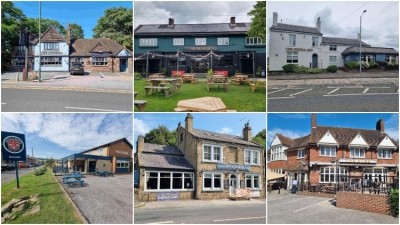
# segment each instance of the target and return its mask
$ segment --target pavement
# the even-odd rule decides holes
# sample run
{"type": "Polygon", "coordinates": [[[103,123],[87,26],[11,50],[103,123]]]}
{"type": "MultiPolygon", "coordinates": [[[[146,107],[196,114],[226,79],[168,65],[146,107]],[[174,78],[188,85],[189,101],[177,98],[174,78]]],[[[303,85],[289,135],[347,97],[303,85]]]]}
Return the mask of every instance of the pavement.
{"type": "Polygon", "coordinates": [[[332,73],[310,74],[296,74],[280,72],[272,72],[268,74],[268,80],[294,80],[315,79],[334,79],[357,78],[399,78],[399,71],[372,71],[364,72],[364,70],[361,74],[356,72],[346,72],[338,70],[336,73],[332,73]]]}
{"type": "Polygon", "coordinates": [[[8,72],[1,74],[2,87],[9,88],[36,89],[65,90],[71,90],[103,92],[128,93],[132,93],[133,79],[132,73],[121,73],[99,72],[94,72],[84,75],[71,75],[67,72],[41,72],[41,78],[42,82],[32,81],[34,82],[22,81],[22,73],[18,72],[8,72]]]}

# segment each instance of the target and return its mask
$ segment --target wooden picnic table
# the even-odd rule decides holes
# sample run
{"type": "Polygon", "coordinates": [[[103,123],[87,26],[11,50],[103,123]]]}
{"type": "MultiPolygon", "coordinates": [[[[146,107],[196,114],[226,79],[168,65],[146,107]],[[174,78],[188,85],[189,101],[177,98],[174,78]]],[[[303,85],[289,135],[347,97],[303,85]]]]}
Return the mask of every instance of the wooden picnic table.
{"type": "Polygon", "coordinates": [[[226,111],[227,108],[221,99],[216,97],[202,97],[200,98],[191,99],[183,100],[179,101],[177,105],[177,111],[184,111],[203,112],[217,112],[226,111]]]}
{"type": "Polygon", "coordinates": [[[250,82],[250,86],[253,93],[257,88],[266,88],[266,79],[252,79],[254,80],[250,82]]]}
{"type": "Polygon", "coordinates": [[[227,92],[229,83],[228,81],[228,77],[226,77],[222,75],[211,75],[207,80],[207,89],[209,92],[211,84],[212,85],[217,85],[219,89],[219,85],[222,85],[227,92]]]}
{"type": "Polygon", "coordinates": [[[196,79],[194,74],[186,74],[182,75],[182,81],[183,83],[187,81],[188,82],[193,83],[191,84],[196,83],[197,83],[197,77],[196,79]]]}
{"type": "Polygon", "coordinates": [[[180,84],[178,84],[179,79],[175,78],[155,78],[150,80],[151,83],[150,86],[145,86],[146,96],[148,96],[150,94],[150,90],[152,94],[156,93],[158,91],[163,91],[165,96],[168,97],[171,95],[178,93],[180,90],[180,84]]]}
{"type": "Polygon", "coordinates": [[[238,75],[234,75],[231,81],[234,84],[240,84],[247,81],[248,77],[248,75],[240,75],[236,74],[238,75]]]}

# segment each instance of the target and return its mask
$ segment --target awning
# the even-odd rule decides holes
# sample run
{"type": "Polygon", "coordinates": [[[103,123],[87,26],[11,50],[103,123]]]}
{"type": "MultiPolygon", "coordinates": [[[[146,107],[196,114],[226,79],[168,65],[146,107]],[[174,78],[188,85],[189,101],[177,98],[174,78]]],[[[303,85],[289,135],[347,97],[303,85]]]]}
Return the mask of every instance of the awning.
{"type": "Polygon", "coordinates": [[[279,179],[285,177],[285,174],[280,174],[273,172],[270,170],[268,170],[267,175],[267,179],[268,181],[273,180],[279,179]]]}

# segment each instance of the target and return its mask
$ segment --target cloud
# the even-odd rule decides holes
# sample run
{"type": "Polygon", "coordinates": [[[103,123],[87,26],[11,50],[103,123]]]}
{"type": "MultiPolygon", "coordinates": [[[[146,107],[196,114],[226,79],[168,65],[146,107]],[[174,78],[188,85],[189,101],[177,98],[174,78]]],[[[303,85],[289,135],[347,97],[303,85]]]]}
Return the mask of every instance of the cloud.
{"type": "Polygon", "coordinates": [[[277,115],[283,119],[310,119],[310,114],[306,114],[294,113],[286,114],[288,113],[285,113],[281,114],[275,114],[277,115]]]}
{"type": "Polygon", "coordinates": [[[386,121],[385,122],[385,133],[386,133],[392,138],[395,140],[398,140],[399,138],[399,118],[398,114],[392,114],[390,118],[386,121]]]}
{"type": "Polygon", "coordinates": [[[142,135],[143,135],[149,132],[150,130],[150,126],[146,124],[147,123],[142,120],[135,118],[134,119],[134,126],[135,136],[142,135]]]}
{"type": "Polygon", "coordinates": [[[267,140],[268,146],[270,145],[275,135],[278,134],[278,133],[290,138],[297,138],[305,136],[310,134],[304,131],[289,130],[285,129],[275,128],[276,129],[268,130],[267,133],[267,140]]]}
{"type": "Polygon", "coordinates": [[[228,134],[233,134],[234,131],[232,127],[224,127],[219,129],[215,132],[219,133],[228,134]]]}

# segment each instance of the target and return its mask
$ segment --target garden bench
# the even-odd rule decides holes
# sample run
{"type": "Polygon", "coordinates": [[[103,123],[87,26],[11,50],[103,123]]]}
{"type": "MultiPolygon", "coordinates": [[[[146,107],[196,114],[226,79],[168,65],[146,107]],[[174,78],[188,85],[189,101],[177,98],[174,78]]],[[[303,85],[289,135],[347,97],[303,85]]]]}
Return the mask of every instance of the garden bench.
{"type": "Polygon", "coordinates": [[[217,85],[219,89],[219,84],[220,85],[223,85],[223,87],[227,92],[229,83],[227,77],[225,77],[221,75],[211,75],[207,80],[207,88],[208,92],[210,90],[210,86],[215,85],[217,85]]]}
{"type": "Polygon", "coordinates": [[[134,105],[138,108],[140,112],[144,112],[145,110],[145,109],[147,102],[146,100],[134,100],[134,105]]]}
{"type": "Polygon", "coordinates": [[[74,184],[81,184],[79,185],[83,186],[83,182],[85,181],[81,180],[66,180],[65,183],[69,185],[68,186],[72,187],[74,184]]]}
{"type": "Polygon", "coordinates": [[[145,95],[147,96],[151,94],[148,93],[151,91],[155,92],[153,91],[163,91],[164,95],[167,97],[169,96],[170,88],[169,86],[145,86],[145,93],[146,91],[145,95]]]}
{"type": "Polygon", "coordinates": [[[258,80],[254,83],[250,83],[250,86],[253,93],[257,88],[266,88],[266,79],[256,79],[258,80]]]}

